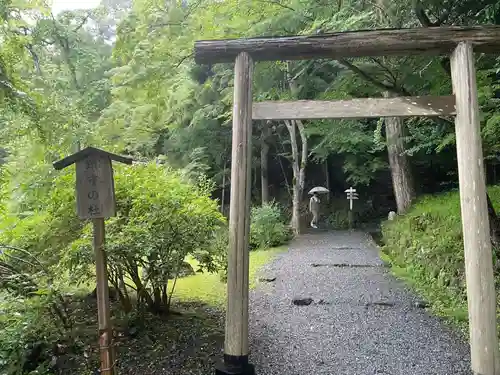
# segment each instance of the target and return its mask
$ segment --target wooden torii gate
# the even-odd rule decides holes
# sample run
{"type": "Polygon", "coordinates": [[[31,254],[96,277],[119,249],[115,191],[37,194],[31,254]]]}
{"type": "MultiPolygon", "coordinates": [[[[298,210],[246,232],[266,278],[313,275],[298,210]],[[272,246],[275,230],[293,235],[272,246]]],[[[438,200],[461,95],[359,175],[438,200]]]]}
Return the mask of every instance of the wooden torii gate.
{"type": "Polygon", "coordinates": [[[248,360],[248,318],[250,201],[252,120],[272,119],[277,120],[339,118],[431,116],[455,115],[456,140],[463,230],[472,369],[476,375],[491,375],[500,374],[500,368],[496,364],[498,349],[496,322],[496,303],[486,193],[477,91],[474,52],[500,53],[500,26],[479,27],[448,27],[372,30],[305,36],[199,41],[195,42],[195,62],[200,63],[225,63],[235,61],[230,209],[229,229],[228,282],[224,360],[216,369],[216,374],[254,374],[255,370],[248,360]],[[454,95],[441,97],[409,97],[358,99],[335,101],[289,101],[252,103],[252,83],[253,61],[298,60],[323,58],[338,59],[348,57],[422,55],[450,55],[454,95]]]}

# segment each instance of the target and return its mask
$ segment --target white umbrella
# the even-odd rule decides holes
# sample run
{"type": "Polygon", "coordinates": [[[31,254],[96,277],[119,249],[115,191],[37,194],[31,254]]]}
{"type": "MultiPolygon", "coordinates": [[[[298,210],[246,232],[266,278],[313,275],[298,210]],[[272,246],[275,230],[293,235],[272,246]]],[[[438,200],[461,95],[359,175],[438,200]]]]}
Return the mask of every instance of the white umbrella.
{"type": "Polygon", "coordinates": [[[329,193],[329,190],[323,187],[319,186],[312,188],[308,193],[308,194],[319,193],[329,193]]]}

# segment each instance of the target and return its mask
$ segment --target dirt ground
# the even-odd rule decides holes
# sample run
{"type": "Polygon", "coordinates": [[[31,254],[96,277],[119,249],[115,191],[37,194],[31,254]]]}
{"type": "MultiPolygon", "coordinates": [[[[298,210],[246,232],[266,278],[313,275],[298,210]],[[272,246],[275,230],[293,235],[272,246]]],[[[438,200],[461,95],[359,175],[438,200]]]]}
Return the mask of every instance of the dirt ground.
{"type": "MultiPolygon", "coordinates": [[[[135,314],[131,317],[113,316],[115,331],[118,374],[123,375],[160,375],[164,374],[175,375],[206,374],[212,372],[216,361],[221,360],[224,335],[224,312],[198,302],[183,302],[172,305],[173,314],[162,316],[146,313],[142,316],[135,314]]],[[[88,299],[76,303],[80,306],[74,310],[77,315],[73,337],[61,346],[66,348],[63,355],[58,356],[56,373],[63,375],[81,375],[98,374],[97,317],[97,308],[94,299],[88,299]]]]}

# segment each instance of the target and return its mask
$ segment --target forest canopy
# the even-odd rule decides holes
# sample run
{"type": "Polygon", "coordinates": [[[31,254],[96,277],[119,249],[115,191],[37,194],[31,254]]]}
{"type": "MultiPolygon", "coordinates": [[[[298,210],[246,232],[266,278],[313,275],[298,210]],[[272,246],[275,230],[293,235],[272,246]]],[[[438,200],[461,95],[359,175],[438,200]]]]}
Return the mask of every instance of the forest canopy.
{"type": "MultiPolygon", "coordinates": [[[[493,1],[314,1],[198,1],[106,0],[98,9],[67,11],[54,15],[44,2],[2,1],[2,50],[0,58],[2,77],[2,194],[11,199],[1,200],[5,209],[21,212],[35,209],[40,196],[45,195],[55,175],[50,166],[51,162],[75,150],[76,144],[98,146],[145,160],[161,157],[174,167],[188,167],[196,174],[205,174],[215,182],[217,198],[228,185],[231,147],[232,63],[198,67],[193,60],[193,45],[195,40],[270,35],[305,35],[325,32],[390,27],[429,27],[494,23],[498,17],[498,4],[493,1]]],[[[439,95],[451,93],[448,63],[447,59],[416,56],[405,58],[371,58],[293,62],[267,62],[257,64],[254,77],[254,100],[301,99],[336,99],[356,97],[382,97],[385,91],[398,95],[439,95]]],[[[306,184],[325,183],[321,163],[329,163],[331,188],[342,191],[346,183],[366,187],[391,196],[391,187],[383,121],[322,120],[307,123],[304,130],[307,141],[306,184]]],[[[415,188],[420,192],[431,192],[456,182],[453,122],[449,119],[413,118],[404,122],[406,152],[419,182],[415,188]]],[[[254,195],[257,202],[262,194],[258,175],[265,161],[273,198],[287,200],[293,178],[291,138],[284,123],[256,123],[254,130],[254,195]]],[[[497,78],[498,60],[493,55],[478,58],[478,82],[483,113],[483,140],[491,178],[496,167],[498,150],[497,78]]]]}
{"type": "MultiPolygon", "coordinates": [[[[132,300],[126,291],[134,290],[138,299],[154,313],[169,310],[173,285],[187,255],[195,259],[200,271],[224,274],[227,263],[227,219],[231,173],[233,64],[198,65],[194,62],[193,47],[196,40],[265,36],[312,35],[346,30],[500,24],[500,0],[177,0],[102,0],[98,8],[62,11],[56,14],[45,0],[0,0],[0,282],[13,316],[21,310],[37,311],[38,303],[58,317],[45,331],[68,330],[72,322],[59,298],[67,289],[93,279],[89,224],[78,219],[74,210],[74,170],[55,171],[51,163],[89,145],[133,157],[135,165],[116,168],[118,216],[109,220],[110,278],[123,312],[139,311],[141,303],[132,300]],[[24,306],[20,299],[36,292],[43,301],[24,306]]],[[[334,228],[346,226],[344,189],[354,185],[360,193],[359,218],[369,220],[386,215],[391,210],[404,213],[418,196],[458,187],[454,125],[453,118],[414,118],[401,120],[385,119],[298,121],[255,121],[252,136],[252,248],[276,246],[290,238],[289,221],[294,232],[299,234],[307,189],[320,184],[332,191],[326,217],[334,228]]],[[[328,100],[369,97],[451,95],[449,58],[419,56],[263,62],[254,64],[253,100],[328,100]]],[[[500,156],[500,61],[496,55],[476,55],[483,146],[488,183],[496,184],[500,156]]],[[[17,319],[0,346],[0,366],[23,356],[24,344],[41,334],[41,315],[34,314],[17,319]],[[26,324],[33,328],[27,335],[19,333],[26,324]]]]}

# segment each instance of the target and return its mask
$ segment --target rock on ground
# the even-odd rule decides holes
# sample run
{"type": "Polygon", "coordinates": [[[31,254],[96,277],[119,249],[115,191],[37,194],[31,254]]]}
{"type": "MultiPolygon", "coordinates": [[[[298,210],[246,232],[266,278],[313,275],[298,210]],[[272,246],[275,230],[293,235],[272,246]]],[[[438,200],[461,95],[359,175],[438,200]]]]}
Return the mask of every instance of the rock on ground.
{"type": "Polygon", "coordinates": [[[379,258],[377,250],[367,234],[356,232],[321,232],[305,235],[291,245],[289,251],[280,255],[262,270],[267,276],[277,277],[273,283],[260,283],[250,296],[250,360],[256,367],[257,375],[297,375],[301,374],[356,375],[380,374],[401,375],[454,375],[471,374],[468,345],[458,334],[418,306],[419,299],[410,293],[404,285],[392,277],[379,258]],[[316,302],[298,306],[292,303],[293,298],[311,298],[316,302]],[[348,267],[344,265],[358,265],[358,267],[348,267]]]}

